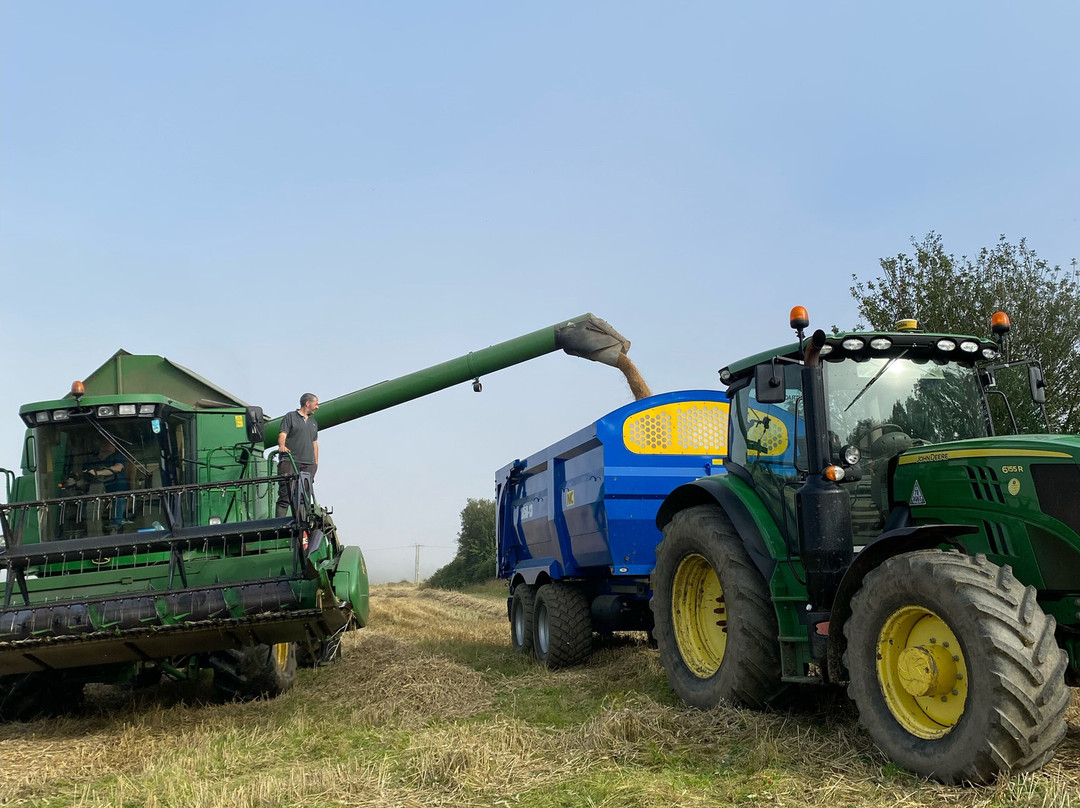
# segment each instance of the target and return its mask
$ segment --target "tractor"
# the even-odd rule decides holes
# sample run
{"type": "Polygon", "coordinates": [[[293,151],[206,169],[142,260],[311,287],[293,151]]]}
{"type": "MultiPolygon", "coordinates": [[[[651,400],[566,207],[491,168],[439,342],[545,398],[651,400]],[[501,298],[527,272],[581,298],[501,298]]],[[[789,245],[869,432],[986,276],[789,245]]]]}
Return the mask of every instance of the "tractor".
{"type": "Polygon", "coordinates": [[[667,496],[655,518],[663,536],[651,580],[656,640],[669,684],[685,703],[705,710],[723,702],[759,709],[788,703],[808,685],[845,685],[864,727],[880,750],[902,768],[948,783],[988,783],[1001,774],[1036,770],[1049,760],[1066,732],[1064,715],[1080,665],[1080,437],[1049,433],[1045,419],[1045,379],[1038,363],[1007,358],[1008,317],[994,314],[991,338],[925,332],[911,319],[886,332],[805,333],[810,319],[800,306],[790,314],[796,342],[731,363],[719,372],[730,400],[727,472],[683,484],[667,496]]]}

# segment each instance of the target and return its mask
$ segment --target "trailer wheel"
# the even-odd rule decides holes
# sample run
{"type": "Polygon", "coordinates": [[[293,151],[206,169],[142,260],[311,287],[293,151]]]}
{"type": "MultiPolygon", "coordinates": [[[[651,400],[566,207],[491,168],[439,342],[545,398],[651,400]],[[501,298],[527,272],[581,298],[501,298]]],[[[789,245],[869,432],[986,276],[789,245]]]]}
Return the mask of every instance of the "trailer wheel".
{"type": "Polygon", "coordinates": [[[534,604],[536,587],[521,583],[515,587],[510,606],[510,625],[511,641],[514,651],[523,654],[533,653],[533,634],[534,604]]]}
{"type": "Polygon", "coordinates": [[[655,631],[661,661],[673,689],[686,704],[708,710],[723,701],[761,709],[771,703],[786,689],[782,682],[777,620],[767,584],[751,560],[729,519],[717,505],[702,505],[678,512],[664,529],[662,542],[657,546],[657,562],[652,578],[655,631]]]}
{"type": "Polygon", "coordinates": [[[226,699],[243,701],[266,697],[276,697],[292,686],[296,678],[297,658],[295,643],[280,643],[273,645],[264,645],[214,652],[209,656],[209,665],[214,671],[213,686],[226,699]]]}
{"type": "Polygon", "coordinates": [[[1063,679],[1067,658],[1055,640],[1056,621],[1038,606],[1036,589],[1020,584],[1009,567],[1000,567],[979,556],[933,550],[899,554],[869,573],[852,601],[852,615],[844,627],[848,647],[843,659],[849,673],[849,694],[859,707],[860,720],[879,748],[895,762],[915,772],[949,783],[987,783],[1003,772],[1036,770],[1049,760],[1066,731],[1064,713],[1071,695],[1063,679]]]}
{"type": "Polygon", "coordinates": [[[72,712],[82,707],[84,683],[62,672],[54,671],[43,671],[0,677],[0,722],[29,721],[44,717],[55,717],[72,712]]]}
{"type": "Polygon", "coordinates": [[[550,669],[573,666],[586,660],[592,651],[592,629],[589,602],[585,595],[576,588],[564,583],[551,583],[538,588],[535,594],[532,631],[533,649],[537,660],[550,669]]]}

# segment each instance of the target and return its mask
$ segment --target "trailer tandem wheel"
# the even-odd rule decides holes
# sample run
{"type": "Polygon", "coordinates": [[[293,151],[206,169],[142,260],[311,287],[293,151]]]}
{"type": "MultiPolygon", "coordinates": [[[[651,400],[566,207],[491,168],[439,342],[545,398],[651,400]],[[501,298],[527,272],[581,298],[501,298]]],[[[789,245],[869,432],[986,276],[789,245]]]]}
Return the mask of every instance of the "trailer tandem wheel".
{"type": "Polygon", "coordinates": [[[1071,694],[1063,679],[1067,658],[1055,640],[1055,618],[1046,615],[1036,601],[1036,590],[1017,581],[1009,567],[1000,567],[979,556],[930,549],[894,556],[869,573],[852,601],[852,615],[844,627],[848,647],[843,659],[850,677],[849,694],[858,706],[861,722],[881,750],[902,767],[950,783],[988,783],[1000,772],[1036,770],[1049,760],[1066,730],[1064,715],[1071,694]]]}
{"type": "Polygon", "coordinates": [[[774,701],[787,687],[782,683],[777,620],[766,582],[754,566],[729,519],[718,505],[701,505],[678,512],[663,531],[664,538],[657,548],[657,562],[652,578],[652,606],[661,661],[673,690],[686,704],[708,710],[721,701],[761,708],[774,701]]]}
{"type": "Polygon", "coordinates": [[[581,663],[590,655],[592,648],[592,628],[589,602],[585,595],[575,587],[568,584],[555,582],[539,587],[535,594],[533,610],[533,648],[536,658],[548,668],[567,667],[581,663]]]}
{"type": "Polygon", "coordinates": [[[523,654],[530,654],[533,650],[533,616],[536,587],[522,583],[516,586],[511,599],[510,610],[510,619],[511,641],[514,651],[523,654]]]}

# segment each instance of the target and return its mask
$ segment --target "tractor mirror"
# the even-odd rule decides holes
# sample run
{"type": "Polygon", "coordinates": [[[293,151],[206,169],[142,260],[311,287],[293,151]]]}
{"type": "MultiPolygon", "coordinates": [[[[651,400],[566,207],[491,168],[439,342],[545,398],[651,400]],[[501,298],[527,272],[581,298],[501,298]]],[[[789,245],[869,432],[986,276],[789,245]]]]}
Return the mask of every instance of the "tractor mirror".
{"type": "Polygon", "coordinates": [[[250,406],[246,408],[246,427],[248,440],[254,443],[260,442],[264,439],[265,429],[265,418],[262,408],[257,406],[250,406]]]}
{"type": "Polygon", "coordinates": [[[786,400],[787,394],[783,369],[777,366],[775,362],[755,366],[755,397],[758,403],[767,404],[780,404],[786,400]]]}
{"type": "Polygon", "coordinates": [[[1045,403],[1045,382],[1041,368],[1035,364],[1028,367],[1029,382],[1032,398],[1034,402],[1041,405],[1045,403]]]}

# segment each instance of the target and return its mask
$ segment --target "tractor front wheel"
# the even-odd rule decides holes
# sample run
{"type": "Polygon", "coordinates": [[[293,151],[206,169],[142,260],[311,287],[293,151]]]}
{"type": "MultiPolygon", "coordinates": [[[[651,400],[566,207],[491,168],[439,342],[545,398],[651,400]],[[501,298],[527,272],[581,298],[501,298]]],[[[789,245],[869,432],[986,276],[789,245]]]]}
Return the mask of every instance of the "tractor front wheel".
{"type": "Polygon", "coordinates": [[[1067,658],[1055,640],[1055,618],[1046,615],[1036,601],[1036,589],[1019,583],[1009,567],[1000,567],[979,556],[932,550],[898,555],[867,574],[851,604],[852,614],[844,629],[848,645],[843,659],[849,674],[849,694],[858,706],[861,722],[879,748],[895,762],[919,774],[950,783],[988,783],[1000,773],[1036,770],[1049,760],[1066,730],[1064,714],[1071,695],[1063,679],[1067,658]]]}
{"type": "Polygon", "coordinates": [[[652,606],[660,658],[673,690],[687,705],[708,710],[723,701],[760,709],[771,703],[783,692],[777,619],[767,584],[751,560],[729,519],[718,506],[702,505],[678,512],[664,530],[652,579],[652,606]]]}
{"type": "Polygon", "coordinates": [[[295,681],[297,668],[296,648],[294,643],[280,643],[273,645],[260,645],[215,652],[209,656],[209,666],[214,670],[213,681],[214,688],[226,699],[243,701],[255,699],[276,697],[291,687],[295,681]]]}
{"type": "Polygon", "coordinates": [[[574,586],[564,583],[551,583],[540,587],[536,592],[533,607],[533,628],[532,632],[533,650],[538,661],[552,669],[576,665],[588,658],[592,649],[592,628],[589,602],[585,595],[574,586]]]}
{"type": "Polygon", "coordinates": [[[530,654],[533,650],[533,620],[534,604],[536,587],[521,583],[515,587],[511,600],[509,613],[511,637],[511,641],[514,651],[523,654],[530,654]]]}

